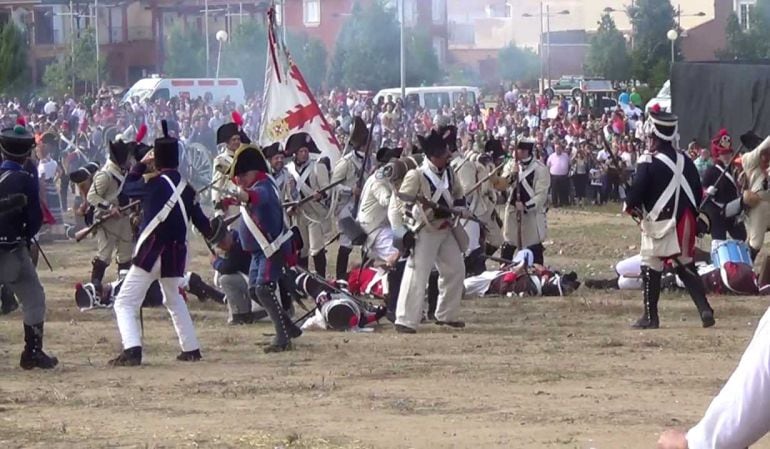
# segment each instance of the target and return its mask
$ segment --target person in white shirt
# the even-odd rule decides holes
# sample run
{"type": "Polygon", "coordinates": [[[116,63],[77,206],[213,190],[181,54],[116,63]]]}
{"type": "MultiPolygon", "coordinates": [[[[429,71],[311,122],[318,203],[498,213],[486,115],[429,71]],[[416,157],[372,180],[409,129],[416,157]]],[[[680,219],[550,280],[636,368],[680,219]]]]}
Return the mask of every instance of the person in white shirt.
{"type": "Polygon", "coordinates": [[[46,115],[50,115],[57,112],[58,108],[57,104],[52,97],[49,97],[47,102],[44,106],[43,110],[46,115]]]}
{"type": "Polygon", "coordinates": [[[770,431],[770,308],[761,319],[753,336],[737,367],[718,394],[712,401],[701,421],[686,433],[680,430],[670,430],[663,433],[658,442],[657,449],[745,449],[756,442],[770,431]]]}

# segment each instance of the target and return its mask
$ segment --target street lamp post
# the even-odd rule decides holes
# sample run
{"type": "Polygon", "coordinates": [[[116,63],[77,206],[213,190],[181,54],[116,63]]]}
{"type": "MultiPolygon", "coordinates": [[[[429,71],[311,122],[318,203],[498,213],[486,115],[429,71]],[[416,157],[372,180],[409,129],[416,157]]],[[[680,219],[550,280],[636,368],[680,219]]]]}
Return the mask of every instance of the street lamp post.
{"type": "Polygon", "coordinates": [[[208,15],[209,11],[208,4],[208,0],[204,0],[204,25],[205,41],[206,53],[205,51],[206,59],[206,77],[208,78],[210,75],[210,53],[209,32],[208,15]]]}
{"type": "Polygon", "coordinates": [[[228,37],[228,33],[223,30],[219,30],[216,34],[216,39],[219,43],[218,49],[217,60],[216,78],[219,79],[220,68],[221,56],[222,44],[227,41],[228,37]]]}
{"type": "Polygon", "coordinates": [[[541,0],[540,5],[541,10],[539,14],[534,14],[526,13],[521,16],[528,18],[537,17],[540,19],[540,37],[539,41],[540,45],[541,81],[543,78],[543,18],[546,22],[546,31],[545,29],[547,52],[547,69],[545,79],[540,91],[544,90],[545,83],[546,81],[549,88],[551,87],[551,57],[550,52],[551,48],[550,37],[550,17],[560,15],[570,15],[570,10],[564,10],[551,14],[549,5],[545,5],[545,13],[543,10],[543,2],[541,0]]]}
{"type": "Polygon", "coordinates": [[[405,92],[406,88],[405,79],[406,75],[405,56],[405,0],[401,0],[400,17],[400,83],[402,104],[406,106],[406,96],[405,92]]]}
{"type": "Polygon", "coordinates": [[[679,33],[674,29],[672,29],[667,32],[667,37],[669,41],[670,39],[671,45],[671,60],[672,66],[675,61],[675,43],[679,36],[679,33]]]}

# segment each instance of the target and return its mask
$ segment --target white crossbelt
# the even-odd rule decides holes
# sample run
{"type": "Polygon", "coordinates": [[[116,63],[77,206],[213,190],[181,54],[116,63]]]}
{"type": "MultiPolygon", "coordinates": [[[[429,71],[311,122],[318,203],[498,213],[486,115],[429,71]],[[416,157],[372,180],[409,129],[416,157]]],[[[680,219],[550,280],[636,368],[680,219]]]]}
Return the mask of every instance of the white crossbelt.
{"type": "Polygon", "coordinates": [[[167,175],[161,175],[161,178],[165,180],[172,189],[172,194],[159,212],[148,224],[144,229],[138,238],[134,254],[135,258],[143,244],[156,228],[167,219],[174,207],[178,204],[184,219],[185,225],[188,221],[187,210],[184,205],[180,200],[182,194],[188,183],[183,178],[179,185],[175,185],[167,175]]]}
{"type": "Polygon", "coordinates": [[[302,174],[298,172],[295,164],[290,164],[287,168],[289,172],[294,179],[297,186],[304,195],[306,197],[312,196],[316,193],[307,185],[307,181],[310,175],[314,168],[314,162],[308,162],[307,166],[302,174]]]}
{"type": "Polygon", "coordinates": [[[267,238],[261,231],[250,215],[248,210],[245,206],[241,206],[241,217],[244,223],[262,250],[266,258],[269,258],[278,251],[285,242],[292,238],[293,234],[291,230],[284,231],[280,236],[271,242],[267,238]]]}
{"type": "Polygon", "coordinates": [[[434,193],[432,194],[431,201],[437,203],[442,196],[446,203],[446,205],[451,207],[453,204],[453,200],[449,190],[450,187],[449,180],[448,170],[444,170],[441,179],[431,170],[427,164],[423,164],[421,168],[422,173],[426,176],[435,189],[434,193]]]}
{"type": "Polygon", "coordinates": [[[672,176],[671,180],[662,194],[654,205],[648,216],[653,221],[657,221],[658,217],[669,201],[675,194],[675,209],[673,213],[675,218],[677,211],[680,192],[682,189],[693,206],[697,206],[692,190],[687,182],[682,182],[684,167],[684,158],[681,154],[677,153],[677,157],[676,166],[665,154],[659,153],[654,157],[664,163],[672,172],[672,176]]]}

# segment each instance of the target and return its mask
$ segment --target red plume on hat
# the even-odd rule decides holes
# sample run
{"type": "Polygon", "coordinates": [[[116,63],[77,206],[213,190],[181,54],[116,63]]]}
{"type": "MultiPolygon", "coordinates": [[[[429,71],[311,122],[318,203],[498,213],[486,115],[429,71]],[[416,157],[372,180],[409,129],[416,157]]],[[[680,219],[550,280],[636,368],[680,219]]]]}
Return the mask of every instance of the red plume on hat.
{"type": "Polygon", "coordinates": [[[19,115],[16,121],[16,125],[23,126],[21,127],[26,127],[26,120],[24,116],[23,115],[19,115]]]}
{"type": "Polygon", "coordinates": [[[238,127],[242,127],[244,123],[244,122],[243,118],[239,112],[234,110],[231,114],[232,120],[238,127]]]}
{"type": "Polygon", "coordinates": [[[712,157],[717,158],[723,154],[731,154],[733,151],[731,143],[732,143],[732,139],[727,130],[723,128],[719,132],[711,142],[711,149],[712,157]]]}
{"type": "Polygon", "coordinates": [[[139,128],[136,135],[135,142],[139,143],[143,140],[147,133],[148,129],[146,124],[142,123],[139,128]]]}
{"type": "Polygon", "coordinates": [[[26,131],[26,120],[23,115],[19,115],[16,121],[16,123],[13,129],[14,133],[19,134],[24,134],[26,131]]]}
{"type": "Polygon", "coordinates": [[[656,113],[656,114],[661,112],[661,108],[660,104],[656,103],[651,108],[651,112],[656,113]]]}

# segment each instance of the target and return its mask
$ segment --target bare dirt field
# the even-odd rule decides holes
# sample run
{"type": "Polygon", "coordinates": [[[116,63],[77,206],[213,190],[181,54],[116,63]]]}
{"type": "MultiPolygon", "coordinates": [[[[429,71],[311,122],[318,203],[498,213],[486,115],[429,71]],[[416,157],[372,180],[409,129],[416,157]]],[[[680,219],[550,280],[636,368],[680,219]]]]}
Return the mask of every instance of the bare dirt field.
{"type": "MultiPolygon", "coordinates": [[[[205,359],[199,364],[176,362],[178,346],[165,309],[145,310],[145,364],[138,368],[109,369],[105,362],[120,351],[119,337],[111,311],[80,312],[74,305],[73,285],[89,276],[94,241],[81,243],[59,242],[45,246],[57,273],[39,270],[48,294],[47,350],[60,358],[61,366],[50,372],[24,372],[17,365],[23,337],[20,311],[0,318],[0,448],[118,447],[393,448],[512,448],[617,449],[654,448],[659,432],[667,426],[692,426],[734,368],[768,302],[767,298],[712,297],[718,326],[703,330],[689,297],[663,293],[660,331],[634,331],[628,327],[641,311],[641,292],[594,292],[583,289],[564,299],[491,298],[463,302],[462,318],[469,323],[465,330],[448,330],[425,323],[416,335],[398,335],[385,323],[372,334],[313,332],[298,339],[296,352],[264,355],[260,345],[272,328],[267,323],[244,327],[226,327],[226,311],[218,304],[190,302],[205,359]]],[[[549,217],[551,237],[545,259],[555,267],[577,270],[580,277],[610,275],[613,261],[636,252],[639,234],[630,219],[617,216],[614,210],[552,211],[549,217]]],[[[209,276],[207,253],[198,241],[192,269],[209,276]]],[[[770,448],[770,441],[762,441],[755,448],[770,448]]]]}

